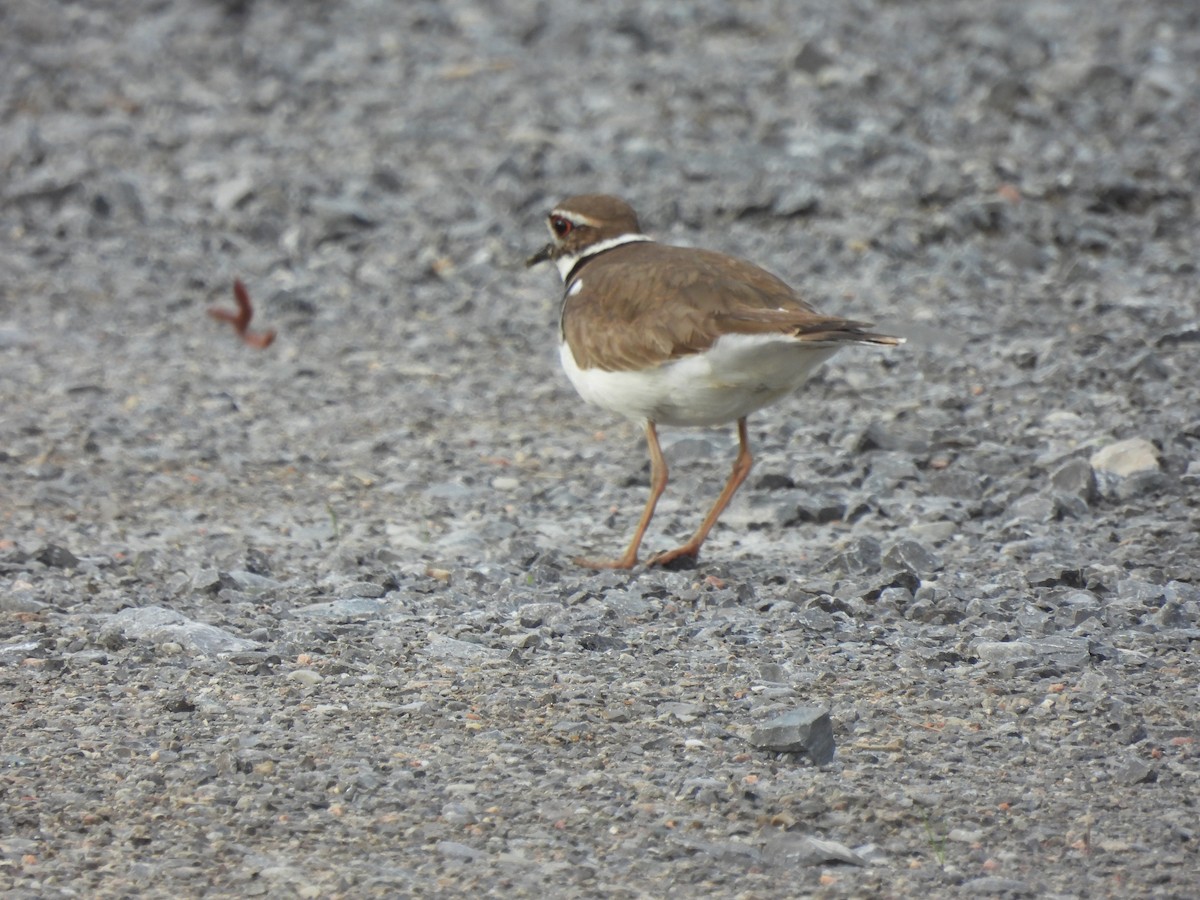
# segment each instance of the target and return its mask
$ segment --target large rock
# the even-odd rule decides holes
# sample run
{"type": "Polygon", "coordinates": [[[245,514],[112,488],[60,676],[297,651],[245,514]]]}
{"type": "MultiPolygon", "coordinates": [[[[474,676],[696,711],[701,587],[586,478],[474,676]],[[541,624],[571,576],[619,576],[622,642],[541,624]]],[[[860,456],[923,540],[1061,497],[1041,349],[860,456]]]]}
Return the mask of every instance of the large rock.
{"type": "Polygon", "coordinates": [[[1111,499],[1125,499],[1136,496],[1159,487],[1162,481],[1162,474],[1157,450],[1151,442],[1142,438],[1131,438],[1107,446],[1093,454],[1089,461],[1096,478],[1096,485],[1102,495],[1111,499]]]}
{"type": "Polygon", "coordinates": [[[750,743],[757,748],[776,752],[805,753],[819,766],[832,762],[835,748],[831,722],[828,711],[820,707],[802,706],[770,719],[750,735],[750,743]]]}
{"type": "Polygon", "coordinates": [[[224,629],[205,623],[194,621],[175,611],[156,605],[127,608],[109,617],[110,629],[128,638],[147,641],[157,644],[176,643],[188,650],[203,655],[238,652],[255,649],[261,646],[259,642],[239,637],[224,629]]]}

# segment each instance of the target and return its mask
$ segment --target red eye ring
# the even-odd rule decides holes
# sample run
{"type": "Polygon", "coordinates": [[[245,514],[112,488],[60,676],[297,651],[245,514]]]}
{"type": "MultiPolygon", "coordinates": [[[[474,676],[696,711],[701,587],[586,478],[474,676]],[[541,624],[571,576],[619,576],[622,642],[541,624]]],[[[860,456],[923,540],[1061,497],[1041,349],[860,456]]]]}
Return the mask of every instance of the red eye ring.
{"type": "Polygon", "coordinates": [[[555,235],[560,238],[564,237],[573,230],[574,224],[568,219],[560,215],[555,214],[549,217],[550,226],[555,235]]]}

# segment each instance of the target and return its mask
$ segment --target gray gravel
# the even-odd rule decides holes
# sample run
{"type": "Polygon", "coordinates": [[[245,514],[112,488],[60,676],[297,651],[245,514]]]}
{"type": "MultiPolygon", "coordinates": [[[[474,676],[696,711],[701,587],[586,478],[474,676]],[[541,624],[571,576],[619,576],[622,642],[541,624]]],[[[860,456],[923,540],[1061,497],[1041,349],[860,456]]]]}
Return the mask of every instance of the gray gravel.
{"type": "MultiPolygon", "coordinates": [[[[492,895],[576,897],[1193,897],[1200,875],[1200,503],[1199,310],[1200,10],[1179,0],[860,2],[285,2],[40,3],[17,0],[0,11],[0,694],[0,888],[7,897],[492,895]],[[758,467],[689,572],[589,573],[569,559],[621,548],[646,494],[640,429],[580,406],[557,368],[553,273],[521,268],[555,199],[589,190],[622,193],[657,236],[748,256],[804,287],[817,307],[909,335],[902,349],[841,353],[801,395],[750,420],[758,467]],[[232,306],[233,278],[243,278],[274,345],[255,350],[205,310],[232,306]],[[783,722],[801,749],[805,721],[817,727],[822,765],[765,738],[783,722]]],[[[646,548],[666,548],[690,532],[726,474],[735,445],[728,429],[665,434],[674,475],[646,548]]]]}

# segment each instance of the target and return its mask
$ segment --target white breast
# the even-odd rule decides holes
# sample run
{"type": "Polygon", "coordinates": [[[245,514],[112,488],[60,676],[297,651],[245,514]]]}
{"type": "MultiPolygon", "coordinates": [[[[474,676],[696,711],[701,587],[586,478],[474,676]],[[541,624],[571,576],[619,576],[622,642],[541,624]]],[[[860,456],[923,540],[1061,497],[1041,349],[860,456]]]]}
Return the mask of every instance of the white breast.
{"type": "Polygon", "coordinates": [[[577,392],[587,401],[633,419],[649,419],[664,425],[689,426],[715,425],[730,422],[773,403],[797,389],[813,370],[837,351],[838,345],[799,341],[781,335],[735,335],[722,336],[707,352],[684,357],[644,371],[609,372],[599,369],[579,369],[566,341],[559,346],[562,365],[577,392]]]}

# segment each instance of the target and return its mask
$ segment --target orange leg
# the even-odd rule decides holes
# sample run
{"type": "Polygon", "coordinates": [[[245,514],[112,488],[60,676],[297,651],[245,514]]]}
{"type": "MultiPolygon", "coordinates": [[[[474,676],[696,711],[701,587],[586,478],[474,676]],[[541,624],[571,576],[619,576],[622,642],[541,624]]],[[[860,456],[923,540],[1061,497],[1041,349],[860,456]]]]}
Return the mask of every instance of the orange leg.
{"type": "Polygon", "coordinates": [[[664,565],[683,557],[698,558],[701,546],[718,519],[750,472],[754,460],[749,450],[746,417],[738,419],[739,452],[734,462],[730,476],[724,488],[701,525],[686,543],[674,549],[658,554],[648,561],[648,565],[664,565]]]}
{"type": "Polygon", "coordinates": [[[664,491],[668,481],[668,471],[657,435],[656,427],[653,421],[647,420],[644,427],[651,461],[651,492],[632,539],[622,557],[611,560],[595,560],[580,558],[573,560],[577,564],[588,568],[603,569],[631,569],[637,564],[639,549],[648,526],[654,514],[657,503],[664,491]]]}

